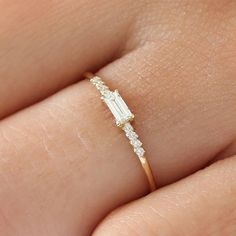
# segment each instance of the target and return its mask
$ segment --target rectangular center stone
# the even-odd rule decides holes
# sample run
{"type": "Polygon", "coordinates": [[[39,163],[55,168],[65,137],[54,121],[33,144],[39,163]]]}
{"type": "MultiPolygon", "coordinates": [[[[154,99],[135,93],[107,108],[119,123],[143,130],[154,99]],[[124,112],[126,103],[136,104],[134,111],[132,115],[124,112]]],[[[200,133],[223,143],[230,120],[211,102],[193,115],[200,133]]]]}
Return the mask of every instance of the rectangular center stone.
{"type": "Polygon", "coordinates": [[[111,92],[110,96],[108,96],[104,97],[104,102],[105,102],[112,113],[116,120],[116,124],[119,126],[123,126],[126,123],[132,120],[133,120],[134,116],[126,104],[123,99],[120,95],[117,89],[113,92],[111,92]]]}

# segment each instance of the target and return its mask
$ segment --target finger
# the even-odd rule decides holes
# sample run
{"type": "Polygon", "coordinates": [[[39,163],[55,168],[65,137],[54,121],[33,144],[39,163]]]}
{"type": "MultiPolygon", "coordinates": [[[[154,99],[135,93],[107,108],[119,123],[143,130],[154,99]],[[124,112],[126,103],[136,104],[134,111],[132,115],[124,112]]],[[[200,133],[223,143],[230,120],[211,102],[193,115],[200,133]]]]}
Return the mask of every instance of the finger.
{"type": "MultiPolygon", "coordinates": [[[[148,192],[148,185],[143,171],[123,133],[113,125],[111,114],[100,101],[98,93],[88,81],[83,81],[68,88],[40,103],[4,120],[0,125],[1,135],[0,199],[1,211],[6,219],[10,219],[15,231],[25,235],[33,235],[42,232],[54,236],[60,231],[64,235],[77,235],[78,231],[83,235],[89,235],[94,226],[110,211],[123,204],[142,196],[148,192]]],[[[155,93],[149,94],[144,91],[149,91],[149,84],[142,80],[135,80],[146,71],[141,69],[131,74],[119,69],[119,75],[125,76],[120,80],[115,68],[122,68],[126,63],[138,69],[140,64],[133,65],[152,53],[140,50],[131,57],[124,58],[100,72],[108,83],[111,88],[119,88],[136,116],[135,126],[147,151],[147,155],[159,185],[170,183],[194,171],[203,166],[233,137],[235,126],[233,100],[234,94],[229,93],[227,98],[225,94],[224,106],[220,104],[215,112],[214,93],[204,97],[200,92],[201,88],[205,93],[205,87],[198,86],[198,91],[202,97],[202,102],[209,112],[198,114],[201,107],[196,98],[185,111],[186,101],[189,97],[179,95],[178,100],[171,102],[169,95],[173,92],[171,83],[167,92],[158,101],[158,105],[153,104],[152,97],[157,100],[155,93]],[[177,117],[173,116],[179,109],[183,110],[177,117]],[[169,110],[173,110],[170,118],[168,119],[169,110]],[[128,80],[123,78],[129,78],[132,82],[128,80]],[[195,109],[190,109],[193,105],[195,109]]],[[[2,222],[5,235],[10,234],[13,228],[2,222]]],[[[220,96],[221,91],[212,86],[212,90],[220,96]]],[[[166,88],[162,85],[153,84],[161,92],[160,86],[166,88]]],[[[195,92],[193,88],[190,97],[195,92]]],[[[151,66],[150,70],[155,68],[151,66]]]]}
{"type": "Polygon", "coordinates": [[[1,0],[0,7],[1,11],[0,24],[0,75],[1,79],[0,94],[0,118],[48,96],[62,88],[78,80],[84,71],[99,68],[114,57],[119,54],[119,49],[127,36],[131,21],[138,9],[138,4],[134,7],[132,1],[100,1],[99,4],[95,1],[49,1],[25,1],[24,4],[17,1],[6,2],[1,0]],[[113,22],[112,27],[109,22],[113,22]]]}
{"type": "MultiPolygon", "coordinates": [[[[1,189],[0,202],[2,207],[1,211],[6,219],[11,219],[12,228],[3,222],[5,232],[19,231],[23,235],[45,234],[58,235],[59,230],[62,235],[77,235],[78,231],[83,235],[88,235],[99,220],[110,211],[118,206],[141,196],[147,193],[148,186],[143,172],[124,135],[113,125],[112,118],[108,110],[100,103],[98,92],[85,80],[64,90],[56,95],[8,119],[1,123],[1,189]]],[[[121,58],[99,72],[112,89],[118,88],[130,107],[136,116],[135,126],[147,151],[147,155],[155,174],[158,185],[164,185],[185,176],[202,167],[218,152],[228,145],[235,137],[235,95],[234,91],[235,81],[231,79],[231,75],[235,73],[235,68],[229,58],[226,74],[225,66],[217,56],[222,55],[219,51],[211,65],[217,72],[213,80],[196,68],[204,68],[209,66],[209,60],[198,60],[197,56],[192,59],[192,45],[186,47],[185,40],[194,40],[181,37],[179,44],[169,39],[168,46],[161,48],[157,47],[152,43],[148,43],[132,53],[121,58]],[[179,59],[180,64],[176,63],[175,58],[179,59]],[[157,68],[156,60],[160,61],[157,68]],[[180,66],[186,70],[179,70],[180,66]],[[169,61],[168,71],[166,65],[169,61]]],[[[216,49],[212,46],[201,48],[207,55],[216,49]]],[[[205,33],[211,32],[210,26],[205,33]]],[[[148,19],[152,19],[152,15],[148,15],[148,19]]]]}
{"type": "Polygon", "coordinates": [[[110,210],[122,204],[146,193],[148,188],[145,177],[138,162],[134,157],[126,140],[120,130],[114,127],[110,115],[103,106],[96,91],[86,80],[70,87],[42,102],[2,121],[0,128],[0,183],[1,187],[0,196],[1,215],[0,220],[1,234],[6,235],[14,235],[14,232],[21,235],[69,235],[73,236],[82,235],[90,235],[93,228],[110,210]]]}
{"type": "Polygon", "coordinates": [[[217,235],[232,236],[236,234],[236,214],[235,210],[236,206],[236,156],[215,164],[179,182],[158,191],[144,198],[129,204],[115,211],[109,216],[104,221],[98,228],[93,235],[100,236],[112,235],[114,236],[118,235],[131,236],[143,235],[147,236],[158,235],[172,236],[173,235],[187,235],[196,236],[203,235],[210,236],[217,235]]]}

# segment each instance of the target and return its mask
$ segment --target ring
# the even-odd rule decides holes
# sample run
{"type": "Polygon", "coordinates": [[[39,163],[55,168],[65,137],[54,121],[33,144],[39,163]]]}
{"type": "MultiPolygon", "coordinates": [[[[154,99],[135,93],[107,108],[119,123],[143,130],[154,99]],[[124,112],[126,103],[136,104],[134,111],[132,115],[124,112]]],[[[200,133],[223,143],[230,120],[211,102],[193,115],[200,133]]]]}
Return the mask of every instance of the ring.
{"type": "Polygon", "coordinates": [[[89,72],[88,72],[83,75],[87,78],[91,80],[90,81],[97,89],[101,93],[101,98],[108,107],[115,118],[116,125],[122,129],[125,133],[125,134],[133,148],[134,153],[137,155],[147,177],[148,182],[149,186],[151,192],[156,190],[156,185],[154,177],[149,163],[145,155],[145,151],[143,147],[142,148],[142,143],[139,139],[137,134],[134,129],[131,123],[134,119],[134,114],[130,110],[127,105],[124,101],[120,94],[118,90],[112,91],[109,88],[100,77],[89,72]]]}

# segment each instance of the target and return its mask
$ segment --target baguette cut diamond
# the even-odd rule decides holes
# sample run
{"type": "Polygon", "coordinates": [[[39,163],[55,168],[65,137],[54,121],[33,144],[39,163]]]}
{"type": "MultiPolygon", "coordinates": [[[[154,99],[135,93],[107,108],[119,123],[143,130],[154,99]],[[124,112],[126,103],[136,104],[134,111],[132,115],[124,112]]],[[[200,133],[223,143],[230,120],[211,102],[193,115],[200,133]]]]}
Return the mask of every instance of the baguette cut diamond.
{"type": "Polygon", "coordinates": [[[119,126],[123,126],[126,123],[134,119],[134,116],[126,104],[123,99],[120,95],[118,91],[119,90],[116,90],[113,92],[110,91],[110,93],[107,97],[105,94],[102,96],[102,98],[112,113],[116,120],[116,124],[119,126]]]}

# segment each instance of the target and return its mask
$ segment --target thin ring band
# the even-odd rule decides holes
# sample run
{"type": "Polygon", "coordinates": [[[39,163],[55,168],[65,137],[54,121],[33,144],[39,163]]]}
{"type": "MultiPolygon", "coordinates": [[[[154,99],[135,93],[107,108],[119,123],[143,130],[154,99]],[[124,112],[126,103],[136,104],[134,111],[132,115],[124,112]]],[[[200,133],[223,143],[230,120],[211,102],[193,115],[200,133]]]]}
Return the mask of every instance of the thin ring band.
{"type": "Polygon", "coordinates": [[[108,87],[100,77],[89,72],[84,74],[84,77],[88,78],[93,85],[97,88],[101,95],[101,98],[106,104],[115,118],[116,124],[119,127],[124,131],[131,144],[136,155],[137,155],[145,173],[149,184],[150,192],[156,190],[156,185],[154,177],[149,163],[147,159],[144,154],[145,154],[145,150],[143,149],[141,141],[138,138],[138,136],[133,127],[131,123],[134,119],[134,115],[129,109],[127,105],[122,98],[117,90],[111,91],[108,87]]]}

